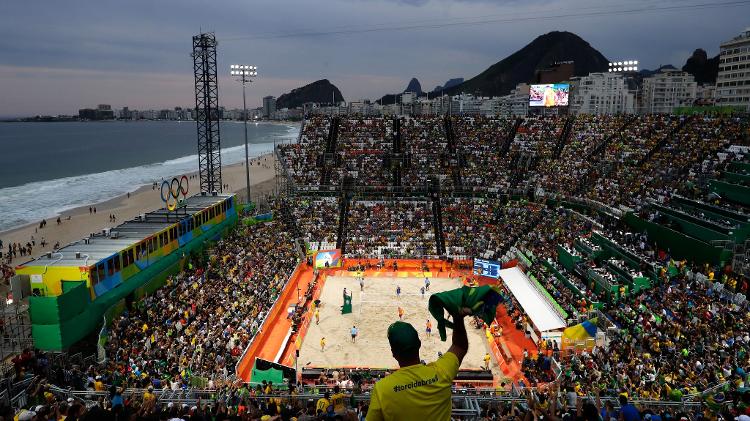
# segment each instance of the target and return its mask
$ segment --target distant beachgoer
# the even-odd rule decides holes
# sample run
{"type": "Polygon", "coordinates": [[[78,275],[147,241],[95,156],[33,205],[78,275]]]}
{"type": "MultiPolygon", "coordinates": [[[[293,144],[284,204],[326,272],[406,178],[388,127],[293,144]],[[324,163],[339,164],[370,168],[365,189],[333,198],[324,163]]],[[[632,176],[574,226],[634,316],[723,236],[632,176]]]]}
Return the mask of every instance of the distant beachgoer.
{"type": "Polygon", "coordinates": [[[397,298],[400,298],[401,291],[401,287],[397,285],[396,290],[396,292],[397,298]]]}
{"type": "Polygon", "coordinates": [[[127,197],[129,200],[130,196],[130,192],[127,193],[127,197]]]}
{"type": "Polygon", "coordinates": [[[399,306],[398,309],[398,314],[399,320],[402,320],[405,312],[404,313],[404,309],[399,306]]]}
{"type": "Polygon", "coordinates": [[[319,309],[317,308],[316,307],[314,315],[316,320],[316,325],[319,325],[320,317],[319,309]]]}
{"type": "Polygon", "coordinates": [[[56,223],[57,221],[57,225],[60,225],[61,223],[61,218],[58,216],[56,223]]]}
{"type": "Polygon", "coordinates": [[[352,343],[356,343],[356,338],[358,333],[358,329],[354,325],[351,329],[351,339],[352,343]]]}
{"type": "Polygon", "coordinates": [[[91,206],[89,208],[89,213],[92,214],[93,212],[93,210],[91,206]]]}
{"type": "Polygon", "coordinates": [[[96,207],[93,207],[93,212],[95,215],[97,211],[96,207]]]}
{"type": "Polygon", "coordinates": [[[424,300],[425,297],[425,287],[421,287],[420,289],[421,295],[424,300]]]}
{"type": "Polygon", "coordinates": [[[361,291],[364,291],[364,277],[360,277],[359,282],[360,287],[361,291]]]}
{"type": "Polygon", "coordinates": [[[325,347],[326,343],[325,337],[322,337],[320,340],[321,351],[325,351],[325,347]]]}

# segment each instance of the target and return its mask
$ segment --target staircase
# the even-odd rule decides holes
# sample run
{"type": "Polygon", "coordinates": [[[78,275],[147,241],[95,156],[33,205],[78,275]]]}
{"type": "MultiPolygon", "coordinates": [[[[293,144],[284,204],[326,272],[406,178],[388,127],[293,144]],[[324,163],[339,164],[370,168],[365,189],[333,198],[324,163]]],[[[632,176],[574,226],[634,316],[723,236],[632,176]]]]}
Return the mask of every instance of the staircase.
{"type": "Polygon", "coordinates": [[[609,136],[602,140],[589,154],[586,158],[589,159],[602,153],[603,153],[607,146],[611,141],[614,137],[618,136],[628,128],[638,117],[632,116],[624,123],[614,132],[609,136]]]}
{"type": "Polygon", "coordinates": [[[559,159],[560,156],[570,137],[573,130],[575,120],[575,116],[572,116],[567,119],[558,139],[554,149],[553,154],[554,159],[559,159]]]}
{"type": "Polygon", "coordinates": [[[448,144],[448,153],[452,155],[456,154],[457,147],[455,139],[455,136],[452,125],[452,120],[448,115],[444,119],[444,130],[445,134],[448,144]]]}
{"type": "Polygon", "coordinates": [[[455,133],[453,128],[452,119],[447,116],[444,119],[444,129],[446,138],[448,143],[447,148],[448,153],[447,158],[448,164],[450,167],[451,176],[453,183],[455,189],[460,190],[462,185],[461,168],[465,161],[462,159],[458,150],[455,133]]]}
{"type": "Polygon", "coordinates": [[[507,134],[501,145],[500,150],[500,156],[506,156],[510,149],[511,144],[515,138],[518,129],[523,122],[523,118],[519,118],[515,120],[513,125],[507,134]]]}
{"type": "Polygon", "coordinates": [[[331,166],[336,164],[335,156],[339,130],[340,117],[334,117],[331,122],[328,135],[326,141],[326,148],[323,156],[322,165],[320,186],[327,186],[330,181],[330,176],[331,166]]]}
{"type": "Polygon", "coordinates": [[[430,196],[432,208],[432,220],[437,254],[442,256],[446,254],[444,234],[443,235],[442,208],[440,198],[440,186],[438,180],[434,179],[430,183],[430,196]]]}
{"type": "Polygon", "coordinates": [[[392,172],[393,184],[394,187],[400,187],[402,184],[402,174],[403,160],[399,159],[403,156],[403,148],[401,132],[401,120],[397,117],[393,119],[393,150],[394,157],[399,157],[399,158],[390,162],[392,172]]]}
{"type": "Polygon", "coordinates": [[[676,126],[661,140],[642,158],[638,162],[638,166],[641,166],[657,153],[665,146],[673,141],[675,136],[685,128],[696,116],[689,116],[683,120],[676,126]]]}
{"type": "Polygon", "coordinates": [[[347,229],[346,231],[347,223],[347,219],[351,199],[349,191],[341,189],[343,190],[339,198],[339,220],[337,232],[337,237],[336,248],[341,250],[342,255],[344,255],[346,251],[345,249],[346,245],[347,229]]]}

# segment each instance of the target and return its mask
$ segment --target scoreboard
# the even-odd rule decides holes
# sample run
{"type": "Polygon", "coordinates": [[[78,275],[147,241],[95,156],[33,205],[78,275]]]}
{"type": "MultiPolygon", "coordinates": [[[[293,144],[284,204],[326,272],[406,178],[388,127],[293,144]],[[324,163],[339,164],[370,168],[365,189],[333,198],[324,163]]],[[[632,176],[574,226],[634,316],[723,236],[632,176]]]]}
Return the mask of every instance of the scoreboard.
{"type": "Polygon", "coordinates": [[[501,270],[501,266],[500,262],[488,260],[480,259],[474,259],[473,272],[475,275],[479,275],[494,278],[496,279],[499,278],[499,271],[501,270]]]}

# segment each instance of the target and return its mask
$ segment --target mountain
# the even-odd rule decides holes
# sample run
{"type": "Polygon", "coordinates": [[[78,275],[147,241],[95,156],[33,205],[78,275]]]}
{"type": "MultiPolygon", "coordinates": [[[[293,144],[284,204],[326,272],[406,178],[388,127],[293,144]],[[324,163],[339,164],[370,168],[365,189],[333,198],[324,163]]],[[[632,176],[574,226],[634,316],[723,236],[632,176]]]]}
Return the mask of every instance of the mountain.
{"type": "Polygon", "coordinates": [[[643,69],[639,71],[639,74],[643,77],[649,77],[662,71],[663,70],[678,70],[676,67],[670,64],[666,64],[668,65],[662,65],[658,68],[654,70],[643,69]]]}
{"type": "Polygon", "coordinates": [[[574,74],[579,77],[594,72],[606,72],[608,68],[608,60],[588,43],[577,35],[569,32],[561,32],[555,31],[540,36],[524,47],[506,58],[496,63],[475,77],[446,91],[450,95],[463,92],[491,96],[507,95],[517,84],[533,82],[536,70],[545,68],[557,62],[568,61],[575,61],[575,67],[574,74]]]}
{"type": "MultiPolygon", "coordinates": [[[[407,86],[402,93],[405,92],[412,92],[417,94],[417,97],[425,95],[425,91],[422,91],[421,85],[417,78],[413,77],[410,81],[407,86]]],[[[397,94],[386,94],[376,101],[379,104],[393,104],[400,100],[401,93],[397,94]]]]}
{"type": "Polygon", "coordinates": [[[336,102],[342,102],[344,99],[340,91],[336,86],[332,84],[326,79],[322,79],[299,88],[294,89],[290,92],[279,96],[276,101],[276,106],[278,109],[287,108],[292,108],[301,107],[303,103],[313,102],[330,104],[333,96],[336,102]]]}
{"type": "Polygon", "coordinates": [[[686,63],[682,68],[682,70],[693,75],[698,84],[715,83],[717,78],[719,67],[719,54],[709,60],[705,50],[699,48],[695,50],[690,58],[688,58],[686,63]]]}
{"type": "Polygon", "coordinates": [[[422,90],[421,85],[417,78],[412,78],[408,84],[404,92],[413,92],[417,94],[418,95],[420,95],[424,93],[422,90]]]}
{"type": "Polygon", "coordinates": [[[433,90],[432,92],[438,92],[442,90],[451,88],[460,84],[464,82],[464,78],[453,78],[448,80],[445,84],[436,86],[433,90]]]}

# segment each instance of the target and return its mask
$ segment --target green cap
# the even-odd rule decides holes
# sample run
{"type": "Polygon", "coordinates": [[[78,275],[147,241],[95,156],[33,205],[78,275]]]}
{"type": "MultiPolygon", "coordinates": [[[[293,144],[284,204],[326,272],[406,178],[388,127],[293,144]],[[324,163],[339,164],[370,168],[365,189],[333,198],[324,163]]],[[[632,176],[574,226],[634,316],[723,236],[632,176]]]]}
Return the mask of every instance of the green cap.
{"type": "Polygon", "coordinates": [[[417,350],[422,346],[417,331],[411,324],[401,321],[397,321],[390,325],[387,332],[388,340],[393,351],[402,352],[416,349],[417,350]]]}

